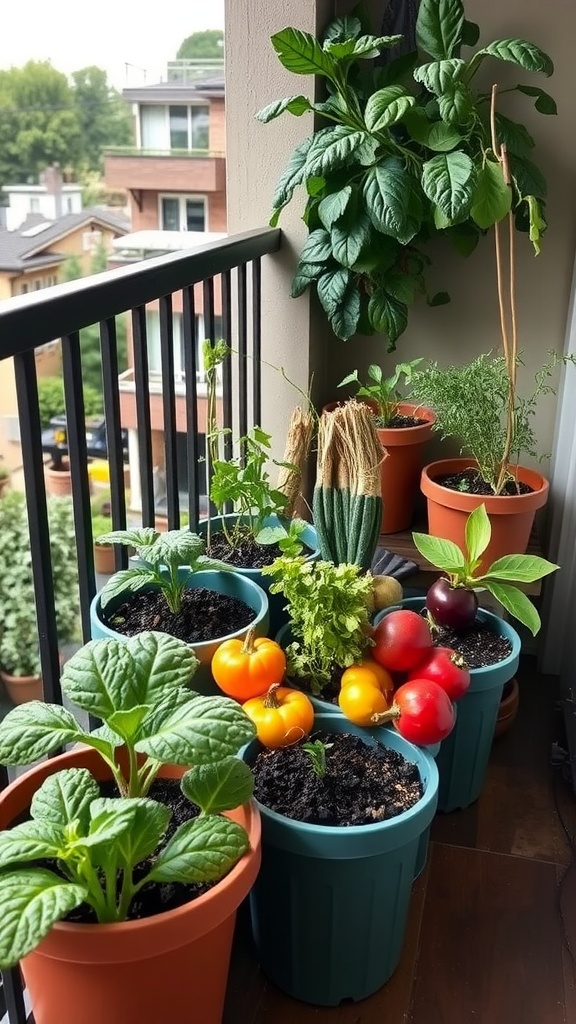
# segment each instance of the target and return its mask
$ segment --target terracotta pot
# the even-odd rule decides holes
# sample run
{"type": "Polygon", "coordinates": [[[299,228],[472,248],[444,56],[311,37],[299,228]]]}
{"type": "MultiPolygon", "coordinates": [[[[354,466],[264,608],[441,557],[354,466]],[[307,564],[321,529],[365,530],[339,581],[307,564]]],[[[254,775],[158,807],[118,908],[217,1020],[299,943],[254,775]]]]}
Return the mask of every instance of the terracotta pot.
{"type": "Polygon", "coordinates": [[[519,686],[515,676],[510,682],[511,686],[510,691],[500,702],[494,736],[495,739],[503,735],[512,725],[517,716],[519,705],[519,686]]]}
{"type": "Polygon", "coordinates": [[[94,557],[94,565],[96,573],[103,575],[112,575],[115,571],[115,555],[114,546],[111,544],[102,545],[94,543],[93,547],[94,557]]]}
{"type": "Polygon", "coordinates": [[[43,691],[42,678],[40,675],[34,676],[13,676],[0,669],[0,678],[5,689],[9,697],[14,704],[19,705],[34,700],[43,700],[43,691]]]}
{"type": "MultiPolygon", "coordinates": [[[[251,888],[260,867],[260,817],[257,807],[251,802],[228,815],[248,829],[251,849],[221,882],[196,900],[176,909],[141,920],[106,925],[57,923],[35,951],[23,959],[21,965],[36,1024],[125,1024],[154,1024],[166,1020],[197,1021],[202,1024],[221,1024],[231,949],[237,907],[251,888]]],[[[63,768],[87,767],[98,780],[111,775],[95,750],[81,748],[49,760],[19,778],[0,795],[0,828],[6,828],[29,807],[32,797],[46,777],[63,768]]],[[[161,775],[179,778],[186,769],[171,766],[161,771],[161,775]]]]}
{"type": "MultiPolygon", "coordinates": [[[[424,459],[425,446],[431,435],[436,418],[435,414],[429,409],[407,403],[401,403],[398,408],[399,414],[426,420],[419,426],[400,428],[377,428],[378,437],[387,454],[381,465],[381,490],[383,502],[381,533],[385,534],[394,533],[407,529],[412,522],[416,500],[419,492],[420,475],[424,459]]],[[[341,403],[335,402],[323,407],[327,411],[333,411],[341,403]]],[[[376,404],[366,399],[365,403],[376,412],[376,404]]]]}
{"type": "Polygon", "coordinates": [[[496,559],[508,554],[525,553],[527,549],[536,511],[547,503],[549,488],[548,481],[537,471],[519,466],[516,472],[519,481],[532,487],[531,493],[507,496],[485,496],[468,494],[447,488],[436,483],[436,477],[460,472],[464,469],[477,466],[475,461],[467,458],[454,458],[433,462],[423,468],[421,478],[421,489],[427,499],[428,511],[428,531],[430,535],[450,540],[463,548],[465,541],[465,524],[470,513],[481,504],[485,504],[492,528],[491,541],[482,559],[481,568],[485,569],[496,559]]]}
{"type": "Polygon", "coordinates": [[[45,466],[45,477],[46,493],[51,496],[61,497],[70,495],[72,492],[71,473],[68,459],[62,459],[62,464],[64,468],[61,470],[54,470],[48,465],[45,466]]]}

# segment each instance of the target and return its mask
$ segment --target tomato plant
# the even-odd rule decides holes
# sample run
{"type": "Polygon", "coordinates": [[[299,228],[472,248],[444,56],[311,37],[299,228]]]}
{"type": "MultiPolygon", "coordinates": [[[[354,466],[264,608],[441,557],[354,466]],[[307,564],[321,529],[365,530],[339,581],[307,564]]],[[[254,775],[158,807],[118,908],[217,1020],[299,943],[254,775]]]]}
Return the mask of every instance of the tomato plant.
{"type": "Polygon", "coordinates": [[[389,712],[379,718],[379,722],[392,721],[400,734],[407,740],[419,745],[431,745],[439,742],[448,736],[453,729],[456,719],[454,707],[446,692],[435,681],[424,679],[415,679],[401,685],[395,692],[393,704],[389,712]]]}
{"type": "Polygon", "coordinates": [[[212,676],[221,690],[228,695],[242,701],[265,694],[271,685],[282,681],[286,667],[286,659],[282,648],[274,641],[266,637],[254,638],[254,629],[250,628],[245,639],[231,638],[220,644],[212,658],[211,666],[212,676]]]}
{"type": "Polygon", "coordinates": [[[470,687],[470,674],[467,663],[460,653],[448,647],[436,646],[431,649],[412,671],[408,675],[408,681],[416,679],[427,679],[438,683],[447,693],[451,701],[459,700],[470,687]]]}
{"type": "Polygon", "coordinates": [[[273,684],[266,694],[252,698],[243,704],[243,709],[256,727],[258,740],[266,747],[277,748],[290,745],[310,734],[314,723],[314,707],[306,694],[299,690],[273,684]]]}
{"type": "Polygon", "coordinates": [[[408,609],[398,609],[384,616],[375,628],[372,637],[375,645],[371,650],[372,657],[382,666],[391,672],[406,672],[414,668],[432,646],[432,636],[430,628],[426,620],[416,612],[408,609]]]}

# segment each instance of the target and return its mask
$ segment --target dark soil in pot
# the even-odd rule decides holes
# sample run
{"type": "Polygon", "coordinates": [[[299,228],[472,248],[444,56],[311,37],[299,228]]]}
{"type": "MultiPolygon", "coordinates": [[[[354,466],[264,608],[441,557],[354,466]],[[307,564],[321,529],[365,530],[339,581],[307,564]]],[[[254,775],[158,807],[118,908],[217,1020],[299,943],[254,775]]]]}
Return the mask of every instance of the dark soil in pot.
{"type": "Polygon", "coordinates": [[[382,422],[382,417],[376,417],[375,420],[377,428],[382,429],[389,429],[410,428],[426,424],[428,420],[416,417],[398,414],[392,418],[393,419],[386,423],[382,422]]]}
{"type": "Polygon", "coordinates": [[[318,732],[311,738],[326,743],[326,771],[322,778],[315,772],[311,758],[301,743],[274,750],[261,750],[252,766],[255,778],[255,797],[260,803],[282,815],[299,821],[326,826],[347,826],[371,824],[392,818],[412,807],[424,795],[419,770],[399,752],[380,745],[368,745],[354,734],[318,732]]]}
{"type": "Polygon", "coordinates": [[[223,531],[212,533],[209,547],[206,552],[212,558],[217,559],[239,568],[259,569],[270,564],[283,553],[277,544],[265,545],[257,543],[252,533],[243,530],[235,533],[235,544],[231,545],[223,531]]]}
{"type": "MultiPolygon", "coordinates": [[[[494,497],[494,490],[482,479],[477,471],[470,468],[457,473],[442,475],[434,478],[435,483],[449,489],[469,494],[494,497]]],[[[524,482],[509,480],[501,492],[501,496],[514,496],[520,494],[532,493],[533,489],[524,482]]]]}
{"type": "Polygon", "coordinates": [[[134,636],[147,629],[164,632],[192,644],[211,640],[231,634],[248,626],[255,619],[255,613],[247,604],[239,599],[201,587],[183,591],[181,610],[176,614],[171,612],[162,593],[158,591],[145,591],[134,594],[108,617],[103,613],[103,622],[121,635],[134,636]]]}
{"type": "Polygon", "coordinates": [[[440,627],[434,641],[435,645],[449,647],[458,651],[463,657],[471,669],[477,669],[495,664],[505,659],[510,655],[512,648],[510,641],[506,637],[497,634],[477,619],[470,629],[464,632],[458,632],[452,629],[440,627]]]}

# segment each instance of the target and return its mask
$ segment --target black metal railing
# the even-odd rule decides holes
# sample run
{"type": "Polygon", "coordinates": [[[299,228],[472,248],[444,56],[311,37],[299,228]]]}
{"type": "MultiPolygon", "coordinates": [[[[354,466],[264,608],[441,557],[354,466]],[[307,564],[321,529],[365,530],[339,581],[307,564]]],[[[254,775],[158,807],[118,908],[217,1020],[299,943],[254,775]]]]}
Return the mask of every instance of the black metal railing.
{"type": "MultiPolygon", "coordinates": [[[[47,343],[61,338],[66,420],[79,579],[82,640],[90,639],[89,608],[96,591],[80,345],[80,330],[99,324],[105,420],[108,452],[112,529],[127,527],[120,400],[116,317],[127,312],[131,318],[142,525],[155,525],[155,514],[146,311],[148,303],[159,303],[167,521],[169,530],[180,526],[174,359],[174,295],[181,293],[185,380],[187,504],[190,528],[195,529],[200,515],[200,500],[197,357],[199,343],[195,285],[202,285],[204,337],[216,341],[216,294],[221,296],[221,332],[234,353],[224,364],[222,376],[222,423],[230,429],[235,421],[241,434],[260,420],[261,258],[280,248],[281,233],[276,229],[262,229],[206,245],[193,253],[183,252],[159,257],[0,303],[0,360],[13,357],[14,363],[42,674],[45,700],[61,703],[58,642],[49,538],[49,526],[35,350],[47,343]]],[[[18,968],[5,973],[0,991],[0,1023],[27,1024],[18,968]]],[[[116,569],[126,565],[126,549],[116,546],[116,569]]],[[[7,771],[0,767],[0,789],[7,783],[7,771]]],[[[225,449],[229,457],[232,443],[228,435],[225,449]]]]}

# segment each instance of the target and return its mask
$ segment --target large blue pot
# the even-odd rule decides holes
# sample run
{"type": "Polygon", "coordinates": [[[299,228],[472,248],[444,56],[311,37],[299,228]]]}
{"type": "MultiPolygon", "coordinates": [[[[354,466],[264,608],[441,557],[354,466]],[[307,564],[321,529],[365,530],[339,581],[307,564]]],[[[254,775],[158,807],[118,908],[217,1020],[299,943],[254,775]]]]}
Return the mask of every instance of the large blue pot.
{"type": "MultiPolygon", "coordinates": [[[[269,604],[269,634],[272,638],[289,619],[284,609],[285,599],[282,594],[270,594],[269,589],[274,580],[268,575],[263,575],[260,569],[233,567],[233,571],[240,574],[253,581],[267,593],[269,604]]],[[[316,530],[312,524],[306,524],[301,534],[301,539],[304,546],[303,553],[309,561],[316,560],[320,557],[316,530]]],[[[217,531],[221,530],[223,521],[230,529],[239,522],[248,522],[247,517],[240,517],[234,513],[220,517],[213,517],[210,521],[212,530],[217,531]]],[[[264,526],[275,527],[281,523],[277,515],[271,515],[264,520],[264,526]]],[[[204,519],[199,522],[197,533],[206,540],[208,520],[204,519]]]]}
{"type": "MultiPolygon", "coordinates": [[[[357,728],[336,712],[316,715],[315,728],[329,732],[354,733],[370,744],[379,742],[398,751],[418,766],[425,792],[416,806],[392,819],[365,826],[333,827],[312,825],[289,819],[259,804],[262,821],[262,867],[250,895],[252,926],[257,953],[263,971],[277,986],[295,998],[317,1005],[335,1006],[345,999],[362,1000],[384,985],[398,965],[403,946],[420,837],[427,830],[436,811],[438,772],[433,758],[428,753],[403,739],[393,728],[370,730],[357,728]]],[[[240,752],[245,761],[252,764],[260,748],[255,740],[240,752]]]]}
{"type": "MultiPolygon", "coordinates": [[[[515,675],[518,668],[521,642],[517,631],[504,619],[485,609],[478,609],[478,618],[496,633],[507,638],[511,645],[511,653],[504,659],[492,665],[471,670],[471,683],[467,692],[457,703],[457,715],[456,724],[450,735],[442,742],[436,760],[440,776],[438,810],[446,812],[469,806],[480,796],[484,783],[504,684],[515,675]]],[[[416,597],[403,600],[398,606],[419,612],[424,608],[425,598],[416,597]]],[[[375,619],[375,625],[394,608],[383,610],[375,619]]]]}
{"type": "MultiPolygon", "coordinates": [[[[210,641],[197,642],[192,646],[200,664],[193,678],[193,688],[204,694],[217,694],[221,692],[214,682],[210,669],[211,660],[218,646],[227,639],[245,636],[250,626],[255,627],[255,636],[267,636],[269,628],[268,598],[264,590],[251,580],[237,573],[218,570],[194,572],[191,576],[187,586],[192,589],[203,587],[245,602],[254,611],[254,618],[247,627],[224,636],[218,637],[210,641]]],[[[99,592],[92,601],[90,609],[91,631],[92,639],[112,638],[127,639],[104,623],[99,592]]],[[[110,614],[129,597],[130,592],[126,590],[123,594],[112,600],[109,605],[110,614]]],[[[187,570],[180,570],[183,575],[187,570]]]]}

